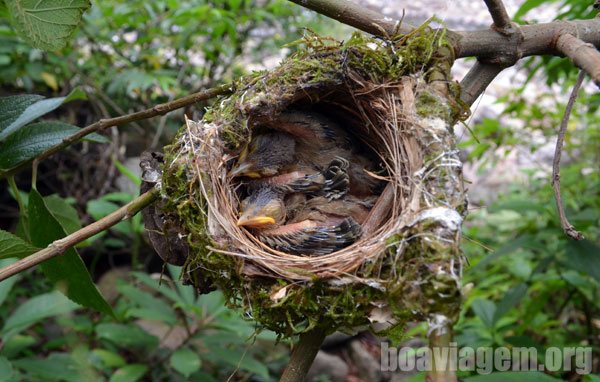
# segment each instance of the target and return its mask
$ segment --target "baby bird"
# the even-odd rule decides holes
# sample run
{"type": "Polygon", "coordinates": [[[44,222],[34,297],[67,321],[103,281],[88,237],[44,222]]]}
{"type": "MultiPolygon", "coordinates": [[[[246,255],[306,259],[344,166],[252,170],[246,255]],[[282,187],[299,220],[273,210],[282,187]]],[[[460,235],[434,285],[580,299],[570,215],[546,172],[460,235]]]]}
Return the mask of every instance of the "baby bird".
{"type": "MultiPolygon", "coordinates": [[[[281,191],[271,186],[263,186],[251,193],[249,197],[242,201],[241,212],[237,225],[251,228],[262,242],[277,250],[292,254],[303,255],[325,255],[341,249],[355,242],[361,235],[362,228],[352,215],[360,219],[365,219],[362,215],[355,213],[358,208],[353,205],[349,208],[343,208],[348,202],[344,200],[330,201],[323,197],[316,198],[306,201],[306,196],[301,194],[284,195],[281,191]],[[289,223],[284,224],[287,218],[289,223]],[[329,206],[330,202],[335,205],[329,206]]],[[[365,217],[369,210],[363,207],[366,211],[365,217]]]]}
{"type": "Polygon", "coordinates": [[[367,196],[378,192],[380,181],[370,176],[365,170],[374,168],[372,161],[360,154],[354,152],[350,149],[348,135],[336,125],[332,128],[319,118],[319,123],[314,122],[315,114],[309,114],[305,118],[303,113],[294,112],[293,114],[284,114],[281,118],[282,122],[276,125],[273,121],[269,126],[286,132],[269,132],[254,137],[242,151],[235,166],[229,173],[234,177],[245,177],[253,179],[262,179],[282,174],[287,174],[283,179],[290,181],[312,175],[324,168],[333,160],[338,157],[346,158],[349,162],[350,193],[356,196],[367,196]]]}

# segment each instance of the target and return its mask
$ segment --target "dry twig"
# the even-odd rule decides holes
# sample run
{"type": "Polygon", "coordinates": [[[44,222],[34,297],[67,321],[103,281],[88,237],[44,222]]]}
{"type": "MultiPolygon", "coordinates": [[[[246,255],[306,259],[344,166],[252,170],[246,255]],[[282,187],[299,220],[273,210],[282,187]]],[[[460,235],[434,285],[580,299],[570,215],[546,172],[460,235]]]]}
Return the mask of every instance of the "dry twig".
{"type": "Polygon", "coordinates": [[[552,184],[554,192],[561,225],[566,235],[576,240],[581,240],[585,237],[572,226],[569,222],[566,216],[562,203],[560,187],[560,163],[563,145],[568,123],[572,110],[572,109],[585,76],[585,72],[581,70],[568,101],[558,134],[553,162],[553,169],[552,184]]]}
{"type": "Polygon", "coordinates": [[[130,218],[157,199],[159,194],[158,190],[152,189],[105,217],[61,239],[55,241],[43,249],[10,265],[0,269],[0,281],[4,280],[14,275],[41,263],[52,258],[60,255],[77,244],[117,224],[122,221],[130,218]]]}

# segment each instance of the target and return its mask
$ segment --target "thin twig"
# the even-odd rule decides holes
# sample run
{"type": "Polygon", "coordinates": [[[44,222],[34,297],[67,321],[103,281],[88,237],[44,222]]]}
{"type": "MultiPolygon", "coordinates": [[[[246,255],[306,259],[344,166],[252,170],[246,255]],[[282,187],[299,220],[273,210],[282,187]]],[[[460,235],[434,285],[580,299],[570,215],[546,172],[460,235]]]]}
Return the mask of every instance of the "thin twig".
{"type": "Polygon", "coordinates": [[[502,1],[503,0],[484,0],[485,3],[492,17],[495,27],[500,31],[510,28],[511,20],[502,1]]]}
{"type": "Polygon", "coordinates": [[[131,122],[150,118],[158,115],[162,115],[174,110],[205,100],[221,95],[232,93],[231,85],[222,85],[217,87],[205,90],[165,103],[156,105],[151,108],[130,114],[108,119],[102,119],[94,123],[83,128],[76,133],[64,139],[62,142],[47,149],[33,159],[22,163],[12,169],[6,171],[0,172],[0,179],[15,174],[26,168],[35,160],[39,162],[69,146],[90,134],[112,126],[120,126],[131,122]]]}
{"type": "Polygon", "coordinates": [[[566,108],[560,127],[557,140],[556,145],[553,163],[553,169],[552,184],[554,192],[561,225],[566,235],[576,240],[581,240],[585,237],[573,227],[569,222],[566,216],[562,203],[560,187],[560,163],[563,145],[567,127],[570,116],[581,85],[585,76],[585,72],[581,70],[568,101],[566,108]]]}
{"type": "Polygon", "coordinates": [[[158,189],[153,189],[141,195],[111,214],[61,239],[55,241],[43,249],[8,266],[0,269],[0,282],[14,275],[52,258],[60,255],[77,244],[117,224],[122,221],[130,218],[157,199],[159,195],[158,189]]]}

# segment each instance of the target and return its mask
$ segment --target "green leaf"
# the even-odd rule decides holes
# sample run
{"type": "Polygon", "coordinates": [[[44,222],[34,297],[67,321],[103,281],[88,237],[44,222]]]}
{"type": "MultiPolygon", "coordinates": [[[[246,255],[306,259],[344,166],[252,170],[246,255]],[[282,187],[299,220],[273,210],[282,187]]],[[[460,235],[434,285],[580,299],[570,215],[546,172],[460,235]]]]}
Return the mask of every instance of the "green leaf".
{"type": "Polygon", "coordinates": [[[186,347],[177,350],[171,355],[170,360],[170,365],[177,371],[187,378],[193,373],[199,370],[201,366],[201,361],[197,353],[190,349],[186,347]]]}
{"type": "Polygon", "coordinates": [[[183,285],[180,279],[182,267],[175,266],[167,263],[167,267],[172,276],[172,278],[178,290],[179,294],[185,302],[189,305],[193,305],[195,302],[195,293],[194,289],[189,285],[183,285]]]}
{"type": "Polygon", "coordinates": [[[61,381],[73,382],[90,381],[98,381],[98,377],[93,372],[89,370],[89,366],[81,364],[73,355],[65,353],[52,353],[46,359],[32,358],[24,358],[13,361],[13,365],[17,368],[31,376],[25,380],[61,381]],[[32,379],[31,375],[37,377],[32,379]]]}
{"type": "MultiPolygon", "coordinates": [[[[14,276],[0,282],[0,307],[5,300],[13,286],[20,279],[18,274],[14,276]]],[[[18,260],[16,259],[10,258],[8,259],[4,259],[0,260],[0,268],[7,266],[18,260]]],[[[1,249],[1,243],[0,246],[1,249]]]]}
{"type": "Polygon", "coordinates": [[[133,276],[148,287],[152,288],[173,302],[178,303],[182,306],[186,304],[184,300],[179,295],[175,290],[171,289],[168,282],[163,282],[161,283],[159,279],[155,279],[151,277],[146,273],[140,272],[132,272],[133,276]]]}
{"type": "Polygon", "coordinates": [[[32,346],[38,342],[38,340],[32,336],[26,335],[17,334],[10,337],[5,337],[6,341],[3,346],[1,353],[10,359],[13,358],[23,350],[32,346]]]}
{"type": "Polygon", "coordinates": [[[526,372],[498,372],[485,375],[480,375],[463,379],[466,382],[551,382],[562,381],[561,379],[557,379],[543,373],[539,372],[528,371],[526,372]]]}
{"type": "Polygon", "coordinates": [[[29,94],[4,97],[0,97],[0,141],[2,141],[8,136],[32,121],[54,110],[64,103],[79,99],[86,99],[85,93],[76,87],[68,96],[46,99],[42,96],[29,94]]]}
{"type": "Polygon", "coordinates": [[[148,370],[148,367],[142,364],[131,364],[116,370],[116,371],[111,377],[109,381],[112,382],[134,382],[140,380],[148,370]]]}
{"type": "Polygon", "coordinates": [[[600,282],[600,246],[589,240],[574,241],[572,240],[568,242],[566,249],[566,257],[565,266],[593,277],[596,281],[600,282]]]}
{"type": "Polygon", "coordinates": [[[22,258],[27,256],[37,251],[39,249],[20,238],[6,231],[0,230],[0,259],[15,257],[22,258]]]}
{"type": "Polygon", "coordinates": [[[146,332],[142,329],[134,325],[130,325],[110,323],[106,323],[100,324],[96,327],[96,332],[99,338],[107,340],[120,347],[126,348],[129,347],[152,348],[156,347],[159,343],[158,338],[146,332]]]}
{"type": "Polygon", "coordinates": [[[70,234],[82,228],[81,225],[77,210],[64,199],[57,195],[50,195],[43,198],[48,209],[59,222],[67,234],[70,234]]]}
{"type": "Polygon", "coordinates": [[[507,254],[511,253],[516,250],[522,247],[528,247],[532,246],[535,247],[535,242],[530,235],[523,235],[508,241],[509,242],[494,252],[487,255],[473,267],[471,268],[471,272],[476,270],[480,270],[485,266],[500,257],[507,254]]]}
{"type": "Polygon", "coordinates": [[[140,187],[141,183],[141,180],[139,176],[132,171],[126,166],[122,163],[116,159],[112,159],[113,163],[122,175],[126,176],[135,186],[140,187]]]}
{"type": "Polygon", "coordinates": [[[589,374],[591,375],[586,375],[583,380],[585,381],[583,382],[600,382],[600,376],[596,375],[593,375],[589,374]]]}
{"type": "Polygon", "coordinates": [[[573,286],[587,299],[592,303],[598,307],[600,307],[600,302],[595,296],[598,290],[598,283],[587,277],[582,276],[580,273],[573,270],[569,270],[561,273],[561,277],[567,282],[573,286]]]}
{"type": "Polygon", "coordinates": [[[35,48],[52,51],[58,50],[65,47],[81,21],[83,13],[89,8],[91,4],[89,0],[6,0],[6,2],[12,23],[18,34],[35,48]]]}
{"type": "Polygon", "coordinates": [[[17,308],[7,319],[0,333],[8,337],[13,335],[46,318],[70,312],[78,307],[77,305],[70,301],[59,292],[53,292],[33,297],[21,304],[17,308]]]}
{"type": "Polygon", "coordinates": [[[11,380],[15,375],[11,364],[8,360],[8,359],[2,356],[0,356],[0,382],[7,382],[11,380]]]}
{"type": "Polygon", "coordinates": [[[514,287],[509,290],[501,301],[497,304],[493,318],[494,325],[501,318],[511,309],[517,305],[525,295],[527,291],[528,287],[526,283],[521,283],[514,287]]]}
{"type": "Polygon", "coordinates": [[[234,367],[239,367],[240,369],[248,371],[266,379],[269,378],[269,369],[262,363],[253,358],[248,354],[240,350],[234,349],[228,349],[221,347],[212,347],[210,352],[203,354],[204,358],[213,362],[221,364],[227,364],[234,367]]]}
{"type": "MultiPolygon", "coordinates": [[[[42,263],[42,269],[46,275],[65,295],[78,304],[95,309],[101,312],[112,315],[112,309],[102,296],[94,284],[82,260],[74,249],[70,248],[63,254],[42,263]]],[[[66,236],[65,231],[49,210],[41,195],[33,188],[30,193],[28,211],[30,230],[30,236],[33,244],[41,247],[45,247],[53,242],[66,236]]]]}
{"type": "MultiPolygon", "coordinates": [[[[66,138],[74,134],[80,130],[79,127],[56,121],[44,121],[25,126],[8,137],[4,142],[0,143],[0,168],[5,170],[13,168],[19,164],[34,158],[45,150],[60,143],[66,138]]],[[[84,140],[100,143],[105,143],[109,140],[98,134],[94,133],[85,137],[84,140]]]]}
{"type": "Polygon", "coordinates": [[[165,302],[149,293],[143,291],[130,285],[122,284],[118,286],[118,290],[138,307],[133,307],[127,310],[127,315],[130,316],[153,320],[162,321],[169,324],[176,324],[178,320],[175,311],[167,304],[165,302]]]}
{"type": "Polygon", "coordinates": [[[493,328],[495,323],[494,319],[496,311],[496,306],[492,301],[485,299],[477,298],[479,299],[474,300],[472,304],[472,308],[474,312],[488,328],[493,328]]]}
{"type": "Polygon", "coordinates": [[[125,366],[126,362],[118,353],[103,349],[92,349],[92,355],[100,360],[103,366],[109,368],[125,366]]]}

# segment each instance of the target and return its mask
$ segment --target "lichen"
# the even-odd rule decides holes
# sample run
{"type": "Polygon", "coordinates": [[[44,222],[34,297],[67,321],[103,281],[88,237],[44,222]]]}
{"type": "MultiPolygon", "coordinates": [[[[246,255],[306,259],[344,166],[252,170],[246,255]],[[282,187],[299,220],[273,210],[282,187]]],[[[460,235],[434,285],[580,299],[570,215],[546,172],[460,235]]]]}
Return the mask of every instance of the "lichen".
{"type": "MultiPolygon", "coordinates": [[[[184,127],[166,151],[161,192],[166,200],[165,212],[176,217],[191,248],[184,272],[192,283],[197,282],[193,274],[200,271],[203,283],[212,283],[223,291],[230,306],[242,310],[263,327],[273,330],[282,337],[288,337],[318,326],[331,330],[370,325],[369,315],[380,301],[391,309],[395,321],[393,328],[401,327],[408,320],[423,319],[434,313],[456,318],[460,301],[460,287],[457,272],[461,258],[458,242],[459,229],[443,227],[439,221],[428,219],[405,225],[401,231],[388,233],[385,250],[361,264],[349,279],[313,277],[302,282],[278,277],[248,277],[242,270],[246,264],[244,260],[220,251],[223,245],[211,235],[209,227],[207,191],[200,192],[198,177],[204,176],[193,169],[197,154],[186,145],[188,132],[184,127]]],[[[451,82],[449,69],[454,58],[444,35],[424,25],[407,35],[397,36],[382,40],[355,33],[345,43],[309,34],[295,44],[303,47],[272,71],[252,74],[237,81],[233,95],[218,100],[203,118],[203,123],[218,126],[225,153],[235,154],[250,138],[257,121],[270,118],[301,99],[316,103],[334,91],[353,97],[349,77],[371,83],[375,87],[398,83],[403,78],[417,78],[421,83],[415,96],[417,114],[422,118],[439,118],[446,128],[442,138],[425,124],[412,127],[423,148],[423,156],[431,167],[415,178],[431,196],[423,196],[417,201],[425,207],[429,203],[455,208],[464,201],[459,170],[439,166],[439,156],[450,149],[453,142],[449,130],[456,120],[466,116],[464,105],[460,103],[458,87],[451,82]]]]}

